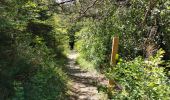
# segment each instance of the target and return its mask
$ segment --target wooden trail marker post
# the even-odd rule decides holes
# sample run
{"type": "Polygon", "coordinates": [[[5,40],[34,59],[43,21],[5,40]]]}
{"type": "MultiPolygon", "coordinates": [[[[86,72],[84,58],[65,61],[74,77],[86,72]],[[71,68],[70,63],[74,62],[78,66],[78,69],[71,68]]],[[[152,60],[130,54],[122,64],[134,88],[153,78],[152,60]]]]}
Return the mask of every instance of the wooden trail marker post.
{"type": "Polygon", "coordinates": [[[114,66],[116,65],[116,54],[118,53],[118,49],[119,39],[118,37],[113,37],[112,47],[111,60],[110,64],[114,66]]]}
{"type": "MultiPolygon", "coordinates": [[[[116,56],[118,52],[118,51],[119,37],[115,36],[117,37],[113,37],[112,46],[111,60],[110,64],[112,65],[110,66],[115,66],[116,64],[116,56]]],[[[111,91],[112,89],[112,88],[115,84],[114,80],[109,79],[109,87],[111,91]]]]}

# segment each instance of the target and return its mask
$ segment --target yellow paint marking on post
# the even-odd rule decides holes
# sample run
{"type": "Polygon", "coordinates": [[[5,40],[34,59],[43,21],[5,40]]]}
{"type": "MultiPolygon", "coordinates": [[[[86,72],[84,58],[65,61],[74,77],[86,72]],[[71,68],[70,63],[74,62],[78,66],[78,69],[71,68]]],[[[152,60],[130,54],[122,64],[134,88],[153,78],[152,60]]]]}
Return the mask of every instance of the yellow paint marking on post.
{"type": "MultiPolygon", "coordinates": [[[[116,56],[118,52],[118,51],[119,37],[113,37],[112,46],[111,60],[110,64],[113,66],[117,65],[116,64],[116,56]]],[[[113,87],[115,84],[114,80],[109,79],[109,90],[111,91],[113,87]]]]}

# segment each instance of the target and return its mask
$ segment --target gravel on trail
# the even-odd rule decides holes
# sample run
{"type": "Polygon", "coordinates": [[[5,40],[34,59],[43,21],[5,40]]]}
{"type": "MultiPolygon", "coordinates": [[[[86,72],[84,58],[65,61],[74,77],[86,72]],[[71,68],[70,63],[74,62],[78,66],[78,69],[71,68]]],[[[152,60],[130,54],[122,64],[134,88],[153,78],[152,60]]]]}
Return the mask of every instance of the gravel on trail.
{"type": "Polygon", "coordinates": [[[71,79],[69,93],[70,97],[69,95],[69,100],[107,100],[107,95],[103,93],[98,92],[97,88],[97,84],[107,84],[107,81],[105,77],[104,79],[104,75],[98,74],[97,72],[93,71],[89,71],[81,69],[79,65],[76,64],[76,59],[78,55],[75,51],[70,51],[72,52],[68,55],[69,61],[67,67],[68,71],[68,75],[71,79]]]}

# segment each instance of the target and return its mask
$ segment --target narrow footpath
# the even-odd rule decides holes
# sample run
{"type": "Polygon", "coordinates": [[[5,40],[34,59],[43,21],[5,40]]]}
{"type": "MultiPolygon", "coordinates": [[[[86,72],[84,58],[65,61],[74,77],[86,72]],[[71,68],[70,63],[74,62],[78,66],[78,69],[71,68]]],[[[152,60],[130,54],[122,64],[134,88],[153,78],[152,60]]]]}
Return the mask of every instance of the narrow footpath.
{"type": "Polygon", "coordinates": [[[78,55],[77,54],[75,51],[73,51],[68,55],[69,61],[69,62],[67,66],[68,71],[68,75],[71,79],[72,80],[70,84],[71,87],[69,91],[70,96],[69,100],[107,100],[107,95],[102,93],[98,93],[97,86],[99,84],[107,84],[107,82],[103,75],[100,75],[96,73],[98,72],[93,72],[82,70],[79,65],[76,65],[75,61],[78,55]]]}

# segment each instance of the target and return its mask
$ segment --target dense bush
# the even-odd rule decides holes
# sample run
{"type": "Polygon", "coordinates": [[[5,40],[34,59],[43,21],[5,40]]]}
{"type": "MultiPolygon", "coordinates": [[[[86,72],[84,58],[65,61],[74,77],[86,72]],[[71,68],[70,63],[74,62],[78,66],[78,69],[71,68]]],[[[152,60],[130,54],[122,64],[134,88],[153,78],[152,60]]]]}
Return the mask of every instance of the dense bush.
{"type": "Polygon", "coordinates": [[[0,41],[1,41],[0,46],[0,99],[3,100],[11,99],[18,100],[35,100],[39,99],[43,100],[56,99],[63,99],[65,96],[67,88],[67,82],[66,76],[62,70],[63,64],[57,62],[56,60],[62,60],[62,53],[61,49],[62,47],[59,41],[60,38],[57,30],[55,26],[56,25],[55,20],[55,16],[51,14],[49,10],[49,6],[50,2],[45,0],[39,2],[35,2],[28,0],[23,1],[13,0],[9,0],[5,1],[0,1],[0,9],[1,13],[0,18],[0,34],[1,32],[0,41]]]}
{"type": "MultiPolygon", "coordinates": [[[[120,39],[119,48],[119,54],[122,58],[127,60],[131,60],[140,55],[141,56],[145,58],[151,56],[149,55],[154,55],[159,48],[163,48],[166,52],[166,59],[169,59],[169,37],[168,39],[169,28],[168,19],[169,9],[168,5],[169,3],[170,2],[165,0],[165,2],[160,0],[156,1],[151,1],[143,0],[145,1],[136,0],[133,0],[125,2],[122,1],[115,3],[117,1],[111,2],[110,3],[114,5],[105,4],[109,6],[109,10],[107,11],[108,15],[99,20],[100,19],[92,19],[90,18],[85,20],[84,19],[82,24],[84,25],[81,30],[82,31],[77,32],[78,36],[80,40],[77,44],[78,46],[78,50],[83,58],[95,64],[96,67],[104,66],[108,64],[109,64],[110,55],[111,51],[111,45],[112,37],[116,34],[118,35],[120,39]],[[152,5],[151,9],[150,5],[152,5]],[[153,3],[154,5],[151,4],[153,3]]],[[[101,13],[104,15],[105,13],[106,12],[101,13]]]]}
{"type": "Polygon", "coordinates": [[[163,63],[162,62],[161,60],[163,51],[161,49],[155,57],[151,57],[147,60],[145,60],[140,57],[138,57],[131,61],[125,61],[119,62],[117,66],[113,67],[113,69],[108,73],[108,77],[116,82],[121,88],[117,89],[113,89],[111,95],[112,93],[111,97],[112,99],[130,100],[134,99],[141,100],[169,100],[170,98],[170,82],[167,77],[164,71],[165,68],[160,67],[159,65],[163,63]]]}
{"type": "Polygon", "coordinates": [[[109,28],[112,24],[112,23],[109,19],[109,21],[101,21],[100,23],[96,22],[96,24],[94,21],[90,20],[84,25],[87,25],[87,27],[83,27],[76,35],[79,39],[79,41],[77,43],[77,49],[80,53],[80,57],[81,57],[89,62],[90,62],[96,66],[96,68],[104,66],[104,64],[108,64],[110,58],[111,46],[112,35],[114,34],[111,28],[109,28]],[[106,23],[109,22],[110,21],[110,23],[106,23]]]}
{"type": "Polygon", "coordinates": [[[24,48],[24,51],[20,52],[20,54],[19,54],[22,59],[16,63],[18,65],[15,65],[16,67],[21,66],[15,70],[17,70],[16,75],[12,75],[16,77],[14,82],[15,90],[15,95],[14,99],[18,100],[18,99],[22,98],[31,100],[44,99],[52,99],[61,98],[61,99],[65,97],[66,93],[67,86],[66,76],[63,72],[62,69],[63,65],[56,63],[54,56],[55,54],[49,49],[45,46],[41,45],[42,46],[37,47],[33,50],[34,49],[25,47],[19,48],[17,49],[19,50],[23,50],[23,48],[24,48]],[[23,88],[21,91],[20,88],[23,88]],[[38,51],[35,49],[39,49],[38,51]]]}

